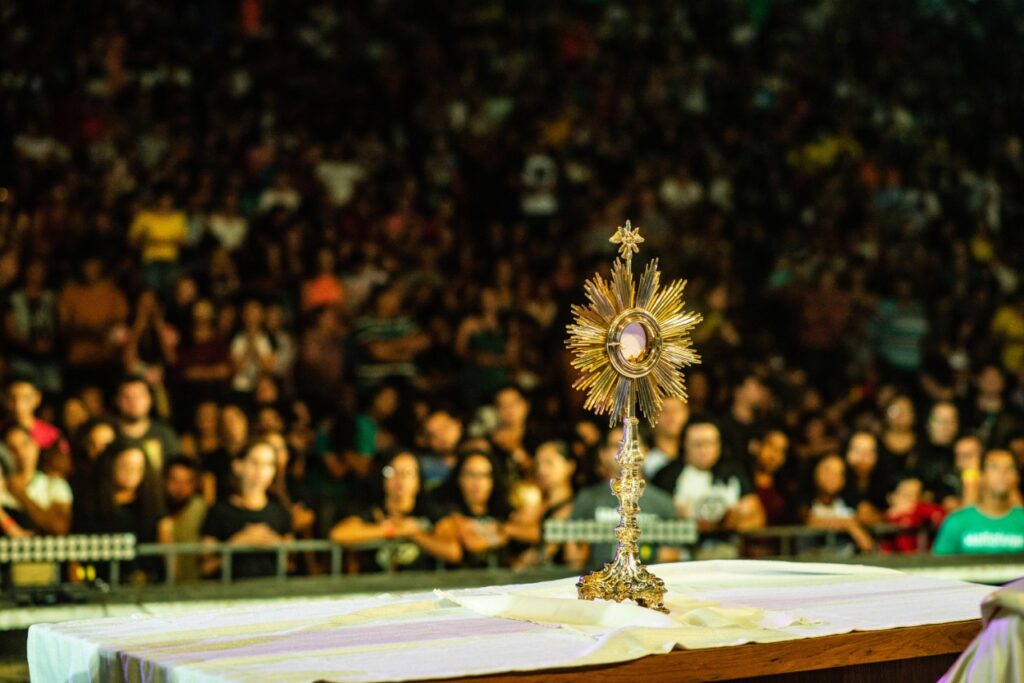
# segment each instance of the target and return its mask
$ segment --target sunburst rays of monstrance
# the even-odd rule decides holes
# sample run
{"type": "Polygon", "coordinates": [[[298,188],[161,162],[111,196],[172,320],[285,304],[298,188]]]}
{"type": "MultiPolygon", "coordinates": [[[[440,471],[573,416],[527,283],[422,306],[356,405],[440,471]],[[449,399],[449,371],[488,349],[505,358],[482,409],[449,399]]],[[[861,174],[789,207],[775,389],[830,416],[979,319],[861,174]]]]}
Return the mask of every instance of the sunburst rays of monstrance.
{"type": "Polygon", "coordinates": [[[589,306],[572,306],[575,323],[568,326],[567,346],[575,355],[571,365],[582,373],[573,387],[587,392],[585,407],[599,414],[608,414],[611,427],[621,418],[624,432],[616,457],[620,473],[610,484],[619,504],[620,521],[615,531],[618,542],[613,560],[601,569],[582,576],[577,584],[579,599],[633,600],[640,605],[664,612],[664,583],[641,564],[638,547],[640,529],[637,520],[639,500],[646,485],[640,471],[644,458],[637,433],[636,402],[652,427],[657,423],[665,397],[687,398],[682,368],[700,362],[689,335],[702,318],[699,313],[685,311],[682,297],[686,282],[680,279],[661,289],[657,259],[650,260],[642,273],[638,287],[634,287],[631,259],[644,240],[628,220],[625,227],[619,227],[610,241],[619,245],[619,258],[615,259],[610,282],[598,275],[584,284],[589,306]]]}

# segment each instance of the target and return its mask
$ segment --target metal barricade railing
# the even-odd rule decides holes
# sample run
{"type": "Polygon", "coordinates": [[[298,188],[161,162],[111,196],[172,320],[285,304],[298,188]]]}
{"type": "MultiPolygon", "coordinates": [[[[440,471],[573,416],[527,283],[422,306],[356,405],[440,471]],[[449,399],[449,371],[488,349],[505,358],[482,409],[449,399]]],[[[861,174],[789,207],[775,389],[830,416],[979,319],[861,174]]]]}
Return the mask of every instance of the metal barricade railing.
{"type": "MultiPolygon", "coordinates": [[[[569,542],[592,543],[616,542],[615,531],[617,523],[612,521],[584,520],[559,520],[549,519],[543,523],[543,539],[545,543],[564,543],[569,542]]],[[[690,546],[698,540],[697,524],[691,520],[644,520],[640,522],[641,534],[641,541],[676,546],[690,546]]]]}

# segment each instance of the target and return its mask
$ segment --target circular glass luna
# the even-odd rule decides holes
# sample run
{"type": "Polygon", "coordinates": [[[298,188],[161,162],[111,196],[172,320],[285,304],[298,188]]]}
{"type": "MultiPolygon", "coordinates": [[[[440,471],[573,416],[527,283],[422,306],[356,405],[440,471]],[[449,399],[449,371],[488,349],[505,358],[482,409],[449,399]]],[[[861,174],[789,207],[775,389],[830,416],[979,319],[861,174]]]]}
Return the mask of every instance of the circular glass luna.
{"type": "Polygon", "coordinates": [[[622,312],[614,319],[609,327],[606,348],[611,364],[619,374],[634,379],[647,375],[659,360],[662,350],[662,338],[659,324],[651,314],[643,309],[633,308],[622,312]]]}

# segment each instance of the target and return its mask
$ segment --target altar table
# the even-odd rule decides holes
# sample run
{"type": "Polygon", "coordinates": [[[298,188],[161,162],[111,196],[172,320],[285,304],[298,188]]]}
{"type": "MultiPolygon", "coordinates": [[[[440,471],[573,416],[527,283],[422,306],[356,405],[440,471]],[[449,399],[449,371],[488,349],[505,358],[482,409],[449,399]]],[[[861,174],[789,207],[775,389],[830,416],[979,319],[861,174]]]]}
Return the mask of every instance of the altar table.
{"type": "Polygon", "coordinates": [[[829,680],[857,680],[863,674],[882,680],[910,672],[937,671],[965,648],[978,629],[979,604],[992,587],[909,575],[876,567],[735,560],[656,565],[652,570],[666,581],[668,616],[629,604],[576,601],[574,579],[502,587],[357,598],[297,601],[160,616],[148,615],[33,625],[29,632],[28,653],[32,681],[165,681],[184,682],[241,681],[399,681],[475,677],[483,681],[582,681],[733,680],[741,677],[787,675],[801,681],[800,674],[830,667],[829,680]],[[880,666],[895,667],[876,677],[880,666]]]}

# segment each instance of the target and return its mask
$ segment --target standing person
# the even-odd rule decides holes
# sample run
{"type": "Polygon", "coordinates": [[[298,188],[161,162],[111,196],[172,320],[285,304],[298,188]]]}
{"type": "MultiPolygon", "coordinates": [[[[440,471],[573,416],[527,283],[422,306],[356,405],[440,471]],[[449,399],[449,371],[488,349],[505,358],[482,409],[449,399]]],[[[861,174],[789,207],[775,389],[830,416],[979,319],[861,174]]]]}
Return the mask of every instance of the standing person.
{"type": "Polygon", "coordinates": [[[917,375],[922,363],[922,341],[929,330],[929,324],[924,305],[915,297],[910,280],[903,279],[896,283],[894,296],[881,301],[870,324],[874,353],[880,358],[891,379],[907,391],[916,391],[918,383],[917,375]]]}
{"type": "Polygon", "coordinates": [[[817,286],[805,292],[800,306],[801,320],[799,341],[809,376],[815,386],[821,387],[829,399],[835,398],[845,378],[840,370],[846,368],[844,346],[853,311],[849,295],[839,287],[836,272],[827,269],[818,276],[817,286]]]}
{"type": "Polygon", "coordinates": [[[81,280],[67,283],[58,297],[58,312],[65,353],[67,383],[74,389],[95,385],[109,389],[111,377],[117,377],[121,364],[119,336],[127,331],[125,326],[129,313],[128,301],[122,291],[108,278],[104,277],[103,262],[95,256],[86,255],[81,264],[81,280]]]}
{"type": "Polygon", "coordinates": [[[43,391],[49,394],[57,394],[62,388],[61,370],[58,354],[58,326],[57,299],[55,293],[47,287],[47,270],[45,261],[37,259],[30,262],[25,270],[23,286],[12,292],[7,303],[7,310],[3,320],[3,330],[10,345],[9,365],[12,373],[26,376],[43,391]]]}
{"type": "Polygon", "coordinates": [[[275,359],[270,340],[263,328],[264,318],[264,309],[262,304],[254,299],[245,302],[242,312],[243,329],[232,340],[230,353],[234,371],[231,388],[238,394],[248,395],[253,391],[261,374],[273,371],[275,359]]]}
{"type": "MultiPolygon", "coordinates": [[[[238,482],[238,492],[225,500],[218,501],[209,512],[201,528],[201,536],[204,543],[222,542],[231,545],[249,545],[270,546],[290,542],[292,538],[292,521],[289,512],[279,503],[269,498],[267,492],[275,478],[277,458],[273,445],[264,441],[254,441],[248,445],[243,454],[232,462],[232,470],[238,482]]],[[[237,578],[271,576],[276,573],[276,557],[274,553],[243,553],[234,555],[232,577],[237,578]]],[[[203,574],[211,574],[218,569],[220,561],[218,554],[204,557],[203,574]]]]}
{"type": "Polygon", "coordinates": [[[940,528],[933,547],[933,554],[983,554],[1024,553],[1024,509],[1014,502],[1014,495],[1019,495],[1020,476],[1012,454],[1004,450],[990,450],[984,454],[981,469],[981,486],[980,497],[977,504],[967,506],[950,514],[940,528]]]}
{"type": "Polygon", "coordinates": [[[180,273],[179,263],[180,251],[186,240],[188,231],[185,213],[175,208],[174,196],[168,189],[164,188],[159,191],[155,205],[150,209],[140,211],[134,219],[129,231],[128,237],[131,244],[140,250],[141,273],[143,284],[156,292],[161,299],[166,301],[170,297],[175,283],[180,273]]]}
{"type": "Polygon", "coordinates": [[[207,298],[196,302],[192,309],[192,328],[177,355],[176,377],[177,381],[175,394],[177,414],[189,414],[198,403],[205,401],[217,401],[224,395],[233,374],[229,346],[216,327],[216,313],[213,305],[207,298]]]}
{"type": "Polygon", "coordinates": [[[6,479],[6,488],[0,495],[0,505],[12,510],[24,511],[38,532],[49,535],[66,535],[70,531],[73,496],[70,486],[62,479],[46,475],[38,469],[40,449],[28,430],[17,424],[11,424],[3,432],[3,442],[12,454],[14,470],[6,479]]]}
{"type": "Polygon", "coordinates": [[[146,454],[150,467],[156,472],[162,472],[165,462],[180,453],[180,446],[177,434],[167,423],[151,417],[153,401],[150,387],[141,377],[129,377],[121,382],[117,394],[118,422],[118,432],[122,438],[139,446],[146,454]]]}
{"type": "Polygon", "coordinates": [[[410,384],[418,375],[415,358],[430,345],[430,340],[418,327],[414,321],[402,311],[402,288],[397,285],[389,285],[378,290],[373,298],[372,312],[357,319],[354,324],[351,336],[357,355],[355,364],[356,384],[362,394],[388,380],[404,384],[410,384]]]}
{"type": "Polygon", "coordinates": [[[479,310],[461,321],[455,340],[455,352],[462,360],[460,383],[466,407],[471,408],[483,402],[486,397],[493,396],[509,379],[510,354],[508,347],[508,334],[501,321],[499,301],[495,289],[485,288],[479,293],[479,310]]]}
{"type": "Polygon", "coordinates": [[[167,369],[176,363],[177,335],[167,324],[164,318],[163,308],[153,291],[142,291],[137,301],[135,319],[129,327],[124,349],[124,366],[126,374],[145,377],[155,398],[157,414],[169,419],[171,413],[170,399],[164,383],[167,369]]]}

